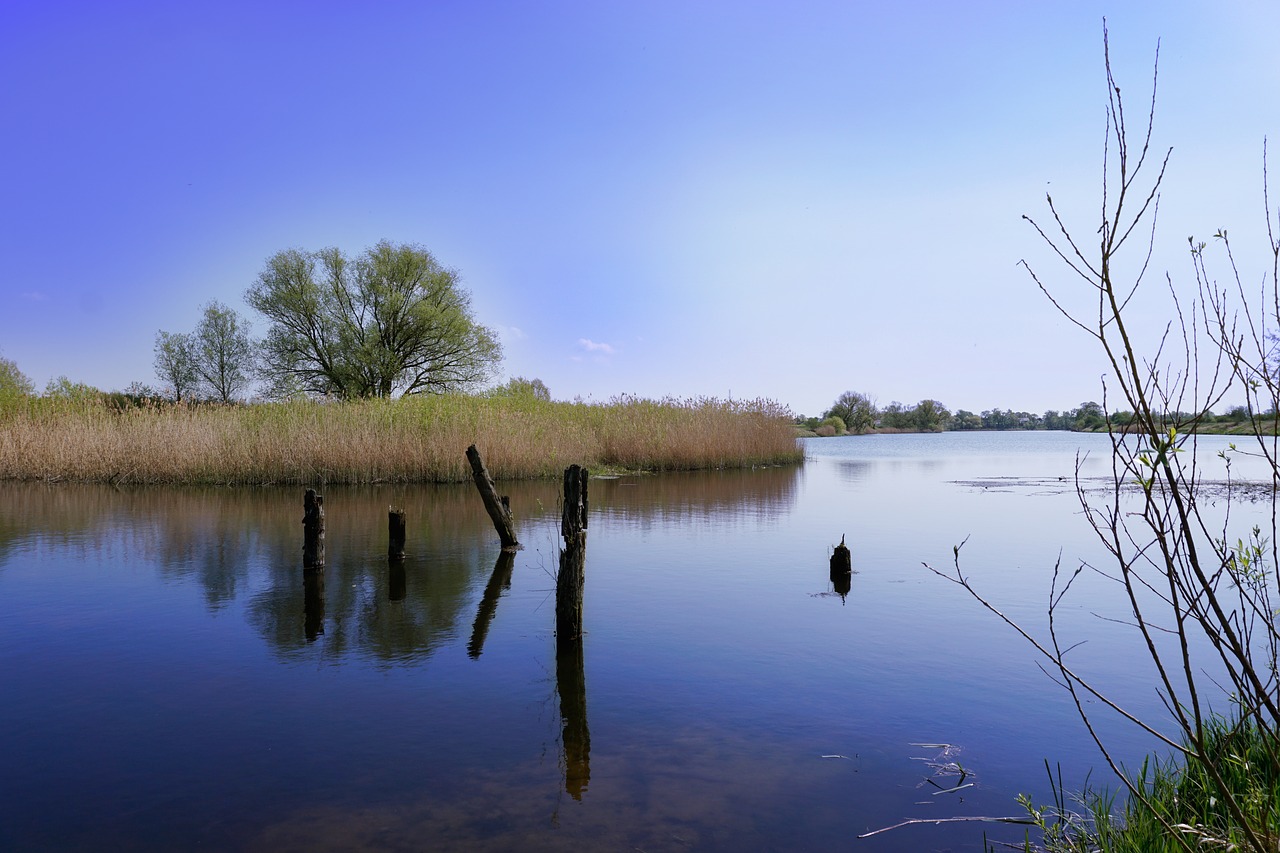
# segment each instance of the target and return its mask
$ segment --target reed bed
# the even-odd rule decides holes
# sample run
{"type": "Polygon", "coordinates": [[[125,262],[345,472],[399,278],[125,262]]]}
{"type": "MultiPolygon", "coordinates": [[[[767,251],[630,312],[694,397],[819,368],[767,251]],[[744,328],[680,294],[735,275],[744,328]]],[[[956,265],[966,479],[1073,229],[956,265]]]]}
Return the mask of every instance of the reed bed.
{"type": "Polygon", "coordinates": [[[117,407],[102,399],[19,398],[0,401],[0,479],[151,484],[282,484],[464,481],[471,476],[463,452],[474,442],[495,479],[552,478],[573,462],[604,471],[653,471],[739,467],[800,461],[789,411],[769,401],[725,401],[712,398],[651,400],[624,396],[602,404],[555,402],[534,399],[443,395],[417,398],[347,402],[305,401],[228,406],[155,404],[117,407]]]}

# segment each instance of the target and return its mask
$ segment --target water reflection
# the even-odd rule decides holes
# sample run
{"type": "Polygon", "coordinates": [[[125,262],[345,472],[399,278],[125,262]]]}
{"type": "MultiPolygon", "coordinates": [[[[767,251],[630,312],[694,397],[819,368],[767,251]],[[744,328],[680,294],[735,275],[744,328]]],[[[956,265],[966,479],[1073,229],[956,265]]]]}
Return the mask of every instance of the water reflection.
{"type": "Polygon", "coordinates": [[[498,601],[503,591],[510,588],[515,561],[515,552],[503,550],[499,554],[492,573],[486,587],[473,624],[471,636],[468,646],[468,655],[473,659],[478,659],[482,653],[485,640],[497,609],[498,601]]]}
{"type": "Polygon", "coordinates": [[[591,480],[591,514],[620,515],[637,522],[642,529],[658,527],[674,519],[701,524],[729,520],[754,524],[761,521],[774,521],[786,515],[795,503],[802,468],[794,466],[757,469],[675,473],[659,476],[623,477],[591,480]]]}
{"type": "Polygon", "coordinates": [[[556,679],[562,725],[561,740],[565,791],[576,800],[581,800],[590,780],[590,734],[588,725],[583,642],[580,636],[567,648],[558,653],[556,661],[556,679]]]}
{"type": "Polygon", "coordinates": [[[324,568],[305,568],[303,572],[304,604],[304,627],[303,632],[307,642],[314,642],[324,631],[324,615],[325,611],[324,590],[324,568]]]}

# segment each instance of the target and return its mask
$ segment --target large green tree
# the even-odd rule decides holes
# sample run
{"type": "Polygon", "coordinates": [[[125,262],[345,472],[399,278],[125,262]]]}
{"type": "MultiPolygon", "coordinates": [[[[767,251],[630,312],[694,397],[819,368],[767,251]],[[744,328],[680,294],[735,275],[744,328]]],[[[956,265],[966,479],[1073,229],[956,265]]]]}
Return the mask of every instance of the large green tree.
{"type": "Polygon", "coordinates": [[[269,324],[263,346],[263,372],[278,392],[296,391],[349,398],[450,391],[472,387],[490,379],[501,360],[501,346],[494,332],[476,322],[471,311],[469,293],[460,286],[457,271],[442,267],[424,247],[382,241],[352,260],[336,247],[313,252],[291,249],[273,255],[246,296],[246,302],[264,316],[269,324]]]}
{"type": "Polygon", "coordinates": [[[849,433],[862,434],[873,428],[879,415],[873,400],[867,395],[847,390],[839,396],[823,417],[840,417],[849,433]]]}

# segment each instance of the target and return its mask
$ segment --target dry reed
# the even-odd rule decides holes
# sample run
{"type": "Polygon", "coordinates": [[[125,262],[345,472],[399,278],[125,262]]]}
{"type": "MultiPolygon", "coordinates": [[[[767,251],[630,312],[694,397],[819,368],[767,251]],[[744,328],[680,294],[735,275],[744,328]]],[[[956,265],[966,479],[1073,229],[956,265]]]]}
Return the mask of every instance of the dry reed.
{"type": "Polygon", "coordinates": [[[0,407],[0,479],[90,482],[204,484],[454,482],[470,477],[463,450],[475,442],[495,479],[555,477],[568,465],[577,462],[595,470],[673,470],[738,467],[799,461],[801,457],[788,410],[769,401],[654,400],[626,397],[599,404],[446,395],[388,401],[270,403],[236,406],[149,404],[118,409],[97,398],[83,400],[31,397],[6,400],[0,407]]]}

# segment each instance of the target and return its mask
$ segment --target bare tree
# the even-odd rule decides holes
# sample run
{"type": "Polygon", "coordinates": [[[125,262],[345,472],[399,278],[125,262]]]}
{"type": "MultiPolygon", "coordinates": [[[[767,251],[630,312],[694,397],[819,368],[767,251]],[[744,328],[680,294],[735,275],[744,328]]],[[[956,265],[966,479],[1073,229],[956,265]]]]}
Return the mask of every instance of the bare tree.
{"type": "Polygon", "coordinates": [[[1150,354],[1139,351],[1129,305],[1147,273],[1154,248],[1161,185],[1171,152],[1152,149],[1156,75],[1144,132],[1130,133],[1120,89],[1113,78],[1105,29],[1107,107],[1099,244],[1091,247],[1077,236],[1096,229],[1069,227],[1050,196],[1046,224],[1025,216],[1075,282],[1093,297],[1091,309],[1080,313],[1028,263],[1024,266],[1055,307],[1095,342],[1110,364],[1102,406],[1111,439],[1112,483],[1105,499],[1089,495],[1076,483],[1081,506],[1109,556],[1110,568],[1082,565],[1068,573],[1055,569],[1048,611],[1047,639],[1039,639],[999,611],[961,571],[958,545],[953,569],[934,572],[960,585],[1036,647],[1072,698],[1080,717],[1108,764],[1127,789],[1130,804],[1160,824],[1170,841],[1186,850],[1221,849],[1277,850],[1280,837],[1274,789],[1241,790],[1239,779],[1280,779],[1278,633],[1274,598],[1280,579],[1276,531],[1280,479],[1276,411],[1280,398],[1273,357],[1274,337],[1280,326],[1277,244],[1263,178],[1271,259],[1261,292],[1244,287],[1224,231],[1217,234],[1228,258],[1229,285],[1219,287],[1206,265],[1205,244],[1191,241],[1197,289],[1182,295],[1167,274],[1171,320],[1150,354]],[[1142,719],[1122,707],[1073,665],[1071,638],[1062,636],[1056,616],[1077,575],[1092,568],[1114,581],[1132,616],[1132,623],[1177,734],[1165,736],[1163,721],[1142,719]],[[1269,464],[1270,526],[1233,536],[1235,493],[1209,492],[1198,462],[1196,429],[1205,414],[1232,388],[1245,389],[1254,418],[1254,440],[1246,450],[1269,464]],[[1151,786],[1123,772],[1096,725],[1095,708],[1108,707],[1162,742],[1209,788],[1210,818],[1197,822],[1181,821],[1157,803],[1151,786]],[[1222,732],[1249,734],[1258,746],[1243,777],[1234,763],[1244,760],[1222,746],[1222,732]],[[1122,408],[1133,415],[1123,427],[1111,418],[1122,408]],[[1135,248],[1128,278],[1116,273],[1135,248]]]}

